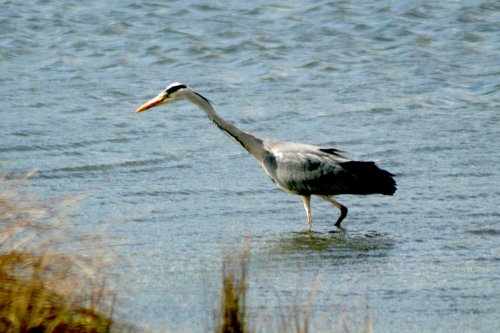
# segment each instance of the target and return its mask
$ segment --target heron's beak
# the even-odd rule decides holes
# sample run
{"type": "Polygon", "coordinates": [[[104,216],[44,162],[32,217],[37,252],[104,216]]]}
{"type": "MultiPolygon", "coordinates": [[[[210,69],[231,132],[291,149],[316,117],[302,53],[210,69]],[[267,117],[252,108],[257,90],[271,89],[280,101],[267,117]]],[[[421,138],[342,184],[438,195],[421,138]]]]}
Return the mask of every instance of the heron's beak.
{"type": "Polygon", "coordinates": [[[145,103],[135,110],[135,113],[138,113],[146,110],[156,106],[161,103],[165,100],[165,96],[163,94],[159,94],[159,95],[154,98],[153,98],[145,103]]]}

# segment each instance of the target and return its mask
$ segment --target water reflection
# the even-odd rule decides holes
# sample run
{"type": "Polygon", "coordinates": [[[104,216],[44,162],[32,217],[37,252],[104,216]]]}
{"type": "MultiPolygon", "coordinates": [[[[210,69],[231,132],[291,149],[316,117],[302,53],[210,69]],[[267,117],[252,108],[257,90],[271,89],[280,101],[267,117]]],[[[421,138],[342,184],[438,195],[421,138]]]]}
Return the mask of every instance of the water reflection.
{"type": "Polygon", "coordinates": [[[280,237],[274,246],[272,252],[276,254],[311,253],[322,253],[339,254],[350,256],[359,256],[360,254],[373,255],[369,252],[386,252],[394,247],[394,241],[389,235],[376,232],[353,232],[343,229],[339,229],[328,232],[300,232],[288,234],[280,237]]]}

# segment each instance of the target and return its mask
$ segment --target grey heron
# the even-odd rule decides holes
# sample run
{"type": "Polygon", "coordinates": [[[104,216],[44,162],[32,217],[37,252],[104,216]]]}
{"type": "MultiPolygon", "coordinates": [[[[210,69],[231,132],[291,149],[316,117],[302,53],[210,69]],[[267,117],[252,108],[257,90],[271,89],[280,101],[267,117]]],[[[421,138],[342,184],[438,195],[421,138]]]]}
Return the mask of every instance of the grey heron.
{"type": "Polygon", "coordinates": [[[277,186],[292,194],[299,195],[302,199],[306,214],[308,231],[312,230],[312,218],[310,204],[312,194],[329,202],[340,209],[340,215],[334,226],[340,227],[341,223],[346,216],[348,211],[346,207],[335,200],[330,196],[344,194],[356,194],[360,195],[375,194],[393,195],[396,190],[396,184],[391,173],[377,167],[374,162],[352,160],[340,154],[339,150],[331,148],[323,148],[311,145],[259,138],[238,128],[217,114],[209,100],[181,83],[172,83],[165,90],[136,109],[136,113],[161,105],[182,100],[186,100],[201,108],[214,123],[224,132],[244,147],[248,152],[254,156],[265,172],[277,186]]]}

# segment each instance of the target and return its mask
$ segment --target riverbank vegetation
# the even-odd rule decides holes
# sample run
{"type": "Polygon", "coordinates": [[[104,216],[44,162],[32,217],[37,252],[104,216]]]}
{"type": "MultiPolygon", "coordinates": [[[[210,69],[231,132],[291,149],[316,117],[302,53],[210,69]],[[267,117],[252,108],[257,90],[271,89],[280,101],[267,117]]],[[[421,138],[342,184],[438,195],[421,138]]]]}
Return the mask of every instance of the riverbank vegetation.
{"type": "Polygon", "coordinates": [[[128,331],[127,327],[114,321],[113,316],[117,291],[112,285],[112,277],[106,270],[107,258],[97,254],[102,243],[97,236],[79,234],[67,221],[67,217],[60,212],[72,205],[73,199],[67,198],[43,204],[22,190],[27,178],[14,181],[6,181],[5,177],[0,179],[1,184],[0,191],[0,332],[91,332],[95,333],[110,332],[112,327],[119,327],[121,331],[128,331]]]}
{"type": "MultiPolygon", "coordinates": [[[[67,198],[45,202],[38,201],[22,189],[28,178],[12,181],[0,177],[0,332],[10,333],[21,332],[85,333],[136,332],[140,329],[116,318],[116,301],[118,294],[125,291],[117,287],[117,279],[112,273],[113,258],[109,257],[108,251],[102,251],[105,241],[94,235],[84,235],[68,222],[67,214],[62,213],[74,204],[75,198],[67,198]]],[[[314,289],[303,305],[296,304],[269,315],[261,323],[258,316],[249,314],[247,300],[250,257],[249,245],[246,241],[241,250],[223,260],[220,300],[216,307],[212,331],[220,333],[266,332],[271,331],[304,333],[311,332],[314,300],[319,288],[314,289]]],[[[367,305],[363,326],[353,330],[346,321],[343,313],[332,330],[329,326],[328,332],[363,332],[370,333],[374,330],[367,305]]]]}

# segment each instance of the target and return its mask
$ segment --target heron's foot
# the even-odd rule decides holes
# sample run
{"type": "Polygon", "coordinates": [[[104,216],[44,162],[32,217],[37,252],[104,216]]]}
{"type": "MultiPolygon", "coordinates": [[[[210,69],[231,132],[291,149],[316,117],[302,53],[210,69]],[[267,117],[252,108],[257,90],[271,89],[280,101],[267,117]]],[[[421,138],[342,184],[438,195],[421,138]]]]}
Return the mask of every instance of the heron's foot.
{"type": "Polygon", "coordinates": [[[312,229],[308,228],[304,228],[306,229],[303,229],[299,231],[295,232],[296,234],[300,235],[309,236],[314,234],[315,233],[312,229]]]}
{"type": "Polygon", "coordinates": [[[347,230],[345,229],[341,226],[337,226],[337,229],[332,230],[327,233],[332,234],[342,236],[347,234],[347,230]]]}
{"type": "Polygon", "coordinates": [[[339,210],[340,208],[341,214],[336,223],[335,224],[336,227],[341,228],[341,223],[347,215],[348,211],[347,207],[340,205],[339,210]]]}

